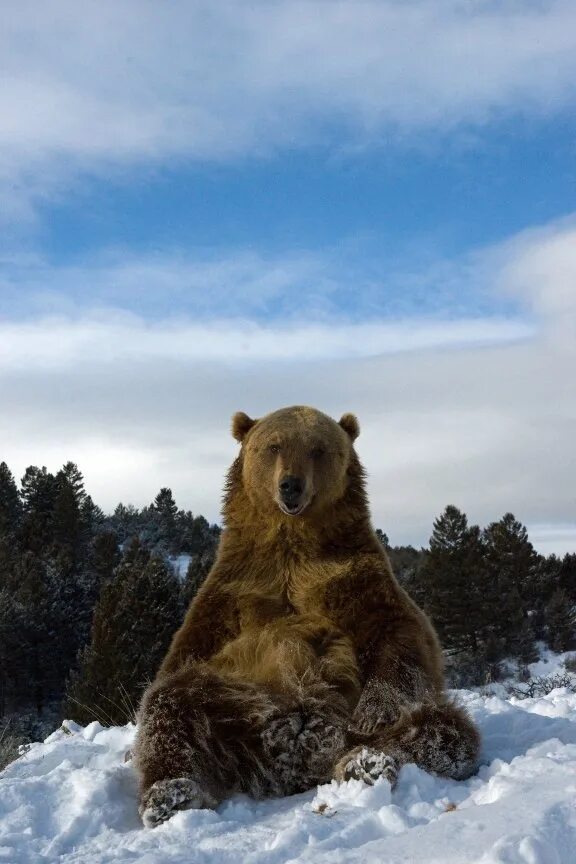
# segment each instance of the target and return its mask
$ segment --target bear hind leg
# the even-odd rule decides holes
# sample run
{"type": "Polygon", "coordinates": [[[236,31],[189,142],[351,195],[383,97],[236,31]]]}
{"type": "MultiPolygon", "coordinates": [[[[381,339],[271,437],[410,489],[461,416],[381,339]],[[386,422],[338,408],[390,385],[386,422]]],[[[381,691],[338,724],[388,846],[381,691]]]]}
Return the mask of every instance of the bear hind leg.
{"type": "Polygon", "coordinates": [[[139,713],[139,728],[133,754],[135,766],[140,775],[140,813],[145,824],[152,826],[164,821],[179,809],[213,808],[236,791],[243,791],[257,798],[272,792],[270,773],[265,759],[260,734],[263,725],[277,709],[268,696],[257,688],[245,683],[227,680],[205,666],[199,664],[190,666],[173,675],[154,683],[144,694],[139,713]]]}
{"type": "Polygon", "coordinates": [[[213,808],[224,798],[225,790],[219,776],[210,773],[206,749],[209,726],[208,719],[201,716],[200,712],[191,710],[190,693],[183,689],[167,687],[152,687],[145,695],[140,710],[138,734],[133,752],[134,764],[140,775],[140,801],[139,812],[146,827],[153,827],[168,819],[176,810],[187,809],[213,808]]]}

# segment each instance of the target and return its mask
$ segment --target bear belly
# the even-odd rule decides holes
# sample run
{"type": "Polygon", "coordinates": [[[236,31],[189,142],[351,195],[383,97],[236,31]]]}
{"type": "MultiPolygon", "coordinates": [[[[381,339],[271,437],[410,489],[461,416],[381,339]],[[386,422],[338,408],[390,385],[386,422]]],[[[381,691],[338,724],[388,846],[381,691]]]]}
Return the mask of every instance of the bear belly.
{"type": "Polygon", "coordinates": [[[246,626],[235,640],[230,642],[210,661],[210,665],[230,675],[275,689],[285,690],[291,686],[297,687],[301,684],[327,684],[345,699],[349,709],[353,709],[360,695],[360,678],[356,656],[351,640],[322,616],[311,615],[287,614],[257,626],[246,626]]]}

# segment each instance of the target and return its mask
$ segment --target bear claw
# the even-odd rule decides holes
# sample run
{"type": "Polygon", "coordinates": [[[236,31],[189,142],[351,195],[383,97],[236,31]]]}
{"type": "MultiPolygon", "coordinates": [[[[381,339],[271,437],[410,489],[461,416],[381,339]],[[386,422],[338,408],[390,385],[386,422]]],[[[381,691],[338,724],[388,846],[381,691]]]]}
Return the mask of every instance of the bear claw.
{"type": "Polygon", "coordinates": [[[144,825],[149,828],[153,828],[171,818],[178,810],[212,808],[217,804],[214,798],[204,791],[194,779],[182,777],[158,781],[151,786],[143,796],[139,810],[144,825]]]}
{"type": "Polygon", "coordinates": [[[398,762],[394,757],[371,748],[363,747],[351,756],[348,754],[336,767],[334,774],[335,779],[343,781],[351,779],[361,780],[368,785],[373,785],[379,777],[384,777],[394,787],[397,781],[400,767],[398,762]]]}
{"type": "Polygon", "coordinates": [[[274,759],[290,753],[303,752],[313,753],[326,750],[335,751],[342,746],[344,739],[342,730],[319,715],[305,715],[299,712],[295,712],[290,714],[274,719],[262,733],[262,740],[267,751],[274,759]]]}

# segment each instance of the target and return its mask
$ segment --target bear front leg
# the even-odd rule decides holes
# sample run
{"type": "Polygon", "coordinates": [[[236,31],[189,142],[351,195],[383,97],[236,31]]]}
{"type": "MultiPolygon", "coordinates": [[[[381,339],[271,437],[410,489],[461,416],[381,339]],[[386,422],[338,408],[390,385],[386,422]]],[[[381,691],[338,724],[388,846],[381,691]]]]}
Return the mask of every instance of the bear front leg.
{"type": "Polygon", "coordinates": [[[330,779],[332,766],[337,755],[345,749],[345,734],[344,723],[329,714],[307,714],[306,711],[299,710],[271,719],[262,731],[262,739],[267,762],[273,775],[276,787],[276,794],[288,795],[307,790],[320,783],[326,782],[330,779]]]}
{"type": "Polygon", "coordinates": [[[266,761],[274,777],[276,789],[274,794],[286,795],[304,791],[330,780],[334,763],[347,748],[346,726],[349,720],[349,709],[345,698],[329,685],[309,675],[300,680],[294,680],[283,687],[282,698],[287,700],[286,708],[281,705],[277,693],[273,697],[279,706],[261,731],[266,761]]]}
{"type": "Polygon", "coordinates": [[[426,702],[402,710],[400,718],[393,725],[379,729],[366,739],[364,743],[353,748],[338,761],[334,769],[333,776],[336,780],[360,779],[370,784],[383,775],[394,787],[400,769],[404,764],[413,763],[430,773],[458,780],[466,779],[477,771],[481,737],[466,711],[448,700],[435,702],[426,702]]]}
{"type": "Polygon", "coordinates": [[[382,674],[374,674],[368,678],[354,711],[350,725],[350,731],[372,734],[381,726],[393,724],[397,721],[404,708],[435,698],[434,689],[421,667],[401,661],[394,657],[387,672],[393,679],[389,680],[382,674]]]}

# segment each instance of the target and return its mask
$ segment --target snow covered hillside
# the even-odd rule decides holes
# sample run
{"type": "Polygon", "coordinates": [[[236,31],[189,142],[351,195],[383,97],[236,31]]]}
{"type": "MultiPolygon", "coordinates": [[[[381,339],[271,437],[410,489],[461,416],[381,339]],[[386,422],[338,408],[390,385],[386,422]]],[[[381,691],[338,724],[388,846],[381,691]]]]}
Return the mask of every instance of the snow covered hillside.
{"type": "MultiPolygon", "coordinates": [[[[0,775],[0,862],[27,864],[54,862],[61,864],[212,864],[282,864],[286,862],[397,864],[573,864],[576,860],[576,694],[560,688],[542,698],[519,700],[459,691],[459,696],[478,722],[484,738],[484,764],[476,777],[462,783],[434,778],[413,766],[404,767],[394,793],[384,779],[369,788],[356,781],[329,785],[293,798],[260,802],[237,796],[216,811],[186,811],[154,830],[142,829],[137,813],[136,782],[131,763],[125,760],[134,735],[134,726],[104,729],[96,722],[84,728],[69,722],[41,744],[36,744],[0,775]]],[[[537,672],[549,671],[549,664],[541,663],[537,672]]]]}

